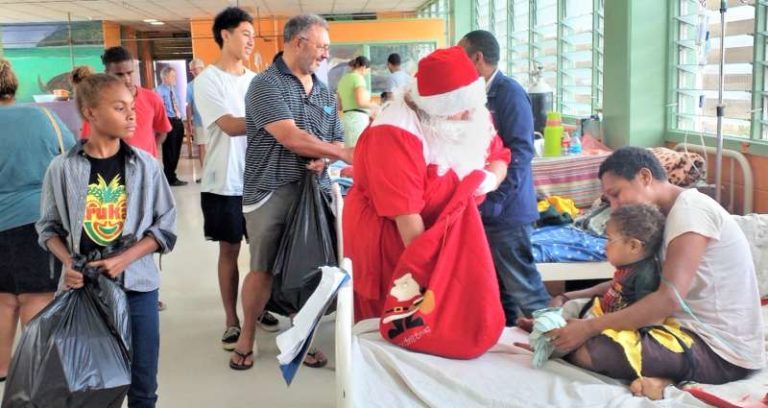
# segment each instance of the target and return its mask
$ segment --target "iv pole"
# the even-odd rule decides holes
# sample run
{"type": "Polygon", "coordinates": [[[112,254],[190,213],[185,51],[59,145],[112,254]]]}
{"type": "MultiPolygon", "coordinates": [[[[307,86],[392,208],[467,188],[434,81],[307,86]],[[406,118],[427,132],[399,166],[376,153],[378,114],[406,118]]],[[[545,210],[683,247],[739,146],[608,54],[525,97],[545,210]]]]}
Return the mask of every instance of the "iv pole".
{"type": "Polygon", "coordinates": [[[722,173],[723,141],[723,137],[722,124],[725,111],[725,105],[723,104],[724,82],[725,48],[725,33],[726,29],[725,14],[727,10],[727,0],[721,0],[720,5],[721,34],[720,41],[719,81],[717,112],[716,154],[715,169],[715,198],[717,202],[722,204],[721,199],[722,173]]]}

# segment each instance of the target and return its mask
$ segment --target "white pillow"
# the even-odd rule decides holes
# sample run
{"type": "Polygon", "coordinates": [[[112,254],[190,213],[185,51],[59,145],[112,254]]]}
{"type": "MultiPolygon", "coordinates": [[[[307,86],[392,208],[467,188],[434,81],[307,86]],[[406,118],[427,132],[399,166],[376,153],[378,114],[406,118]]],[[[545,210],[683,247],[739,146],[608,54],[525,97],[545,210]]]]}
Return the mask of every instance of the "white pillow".
{"type": "Polygon", "coordinates": [[[758,285],[761,298],[768,297],[768,214],[749,214],[744,216],[733,215],[734,219],[745,234],[750,246],[750,250],[754,261],[758,285]]]}
{"type": "MultiPolygon", "coordinates": [[[[763,315],[763,320],[765,327],[764,331],[765,341],[765,345],[766,353],[768,353],[768,306],[764,306],[762,307],[763,315]]],[[[766,358],[768,362],[768,354],[766,358]]]]}

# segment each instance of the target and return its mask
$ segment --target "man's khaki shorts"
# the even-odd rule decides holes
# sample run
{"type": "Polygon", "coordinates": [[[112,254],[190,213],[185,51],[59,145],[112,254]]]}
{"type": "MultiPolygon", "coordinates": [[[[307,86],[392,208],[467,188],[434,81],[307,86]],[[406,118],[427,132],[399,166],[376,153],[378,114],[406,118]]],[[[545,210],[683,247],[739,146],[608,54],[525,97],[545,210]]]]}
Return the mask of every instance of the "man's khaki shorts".
{"type": "Polygon", "coordinates": [[[287,225],[287,219],[290,209],[299,196],[300,188],[300,182],[295,182],[281,187],[273,192],[270,198],[260,208],[244,214],[248,236],[249,248],[251,257],[250,270],[257,272],[270,272],[276,257],[278,248],[287,225]]]}

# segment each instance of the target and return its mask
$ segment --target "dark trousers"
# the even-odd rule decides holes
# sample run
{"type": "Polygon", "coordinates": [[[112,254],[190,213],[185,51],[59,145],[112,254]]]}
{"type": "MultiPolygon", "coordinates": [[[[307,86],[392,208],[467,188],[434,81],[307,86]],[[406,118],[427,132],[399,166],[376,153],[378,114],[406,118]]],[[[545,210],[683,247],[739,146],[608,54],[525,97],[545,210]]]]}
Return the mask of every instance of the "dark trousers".
{"type": "Polygon", "coordinates": [[[160,340],[159,327],[158,290],[148,292],[127,292],[127,296],[129,305],[132,334],[132,380],[128,394],[128,408],[150,408],[155,407],[157,400],[157,383],[158,361],[160,340]]]}
{"type": "Polygon", "coordinates": [[[184,126],[182,120],[177,118],[169,118],[172,128],[162,145],[163,163],[165,176],[169,183],[176,181],[178,178],[176,174],[176,169],[179,161],[184,134],[184,126]]]}
{"type": "Polygon", "coordinates": [[[507,326],[513,326],[516,321],[518,308],[528,317],[534,311],[547,306],[550,297],[542,281],[541,276],[535,265],[531,247],[530,236],[532,232],[532,226],[527,224],[516,226],[497,226],[485,225],[486,233],[494,262],[499,284],[502,304],[505,314],[507,326]]]}
{"type": "MultiPolygon", "coordinates": [[[[690,381],[707,384],[721,384],[743,379],[754,371],[734,365],[719,357],[697,334],[687,330],[682,330],[694,339],[690,349],[681,353],[673,352],[660,343],[644,328],[639,330],[640,334],[639,342],[641,353],[642,376],[669,379],[675,382],[690,381]]],[[[625,351],[623,347],[607,336],[601,334],[591,338],[585,343],[593,366],[585,368],[616,379],[634,380],[639,377],[630,364],[625,351]]],[[[565,358],[571,361],[573,353],[565,358]]]]}

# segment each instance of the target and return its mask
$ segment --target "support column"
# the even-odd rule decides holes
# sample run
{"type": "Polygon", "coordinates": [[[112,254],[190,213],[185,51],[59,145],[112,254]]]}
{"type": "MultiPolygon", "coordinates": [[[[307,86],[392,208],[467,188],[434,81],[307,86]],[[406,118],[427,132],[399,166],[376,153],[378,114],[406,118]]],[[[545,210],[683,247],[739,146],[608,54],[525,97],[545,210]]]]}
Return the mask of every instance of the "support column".
{"type": "Polygon", "coordinates": [[[473,13],[472,6],[474,2],[465,0],[451,0],[450,5],[451,9],[449,27],[450,27],[449,40],[450,45],[455,45],[461,38],[472,30],[472,17],[473,13]]]}
{"type": "Polygon", "coordinates": [[[666,106],[669,48],[670,44],[668,34],[669,20],[667,0],[605,0],[605,81],[603,110],[604,114],[604,130],[606,143],[613,148],[629,145],[642,146],[663,146],[667,111],[666,106]]]}
{"type": "Polygon", "coordinates": [[[107,48],[121,45],[121,28],[120,24],[114,22],[108,21],[102,21],[102,30],[104,42],[104,47],[107,48]]]}

